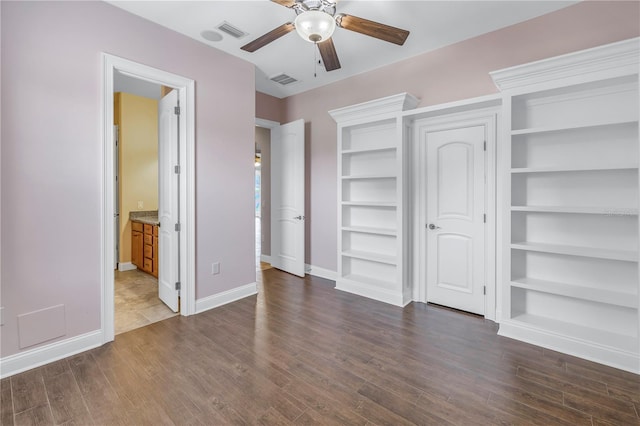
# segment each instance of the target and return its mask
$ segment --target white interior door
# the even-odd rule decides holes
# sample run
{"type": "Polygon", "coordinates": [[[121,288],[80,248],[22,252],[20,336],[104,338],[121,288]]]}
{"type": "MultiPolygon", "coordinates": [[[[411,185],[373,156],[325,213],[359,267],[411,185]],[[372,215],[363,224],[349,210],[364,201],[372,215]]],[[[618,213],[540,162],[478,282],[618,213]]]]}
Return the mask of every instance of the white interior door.
{"type": "Polygon", "coordinates": [[[305,195],[304,142],[304,120],[298,120],[271,129],[271,230],[272,234],[271,251],[271,263],[274,267],[299,276],[304,277],[305,237],[304,211],[305,195]]]}
{"type": "Polygon", "coordinates": [[[160,100],[158,114],[159,136],[158,159],[159,184],[158,217],[160,222],[158,246],[159,255],[158,262],[158,284],[159,298],[174,312],[178,311],[179,294],[175,284],[179,281],[179,259],[178,254],[179,234],[175,225],[179,223],[178,182],[179,174],[175,173],[174,166],[178,164],[179,135],[178,116],[174,110],[178,103],[178,90],[173,90],[160,100]]]}
{"type": "Polygon", "coordinates": [[[478,314],[485,314],[485,263],[484,258],[485,236],[484,218],[485,208],[485,125],[447,130],[427,132],[426,149],[427,180],[426,189],[426,237],[427,301],[478,314]]]}

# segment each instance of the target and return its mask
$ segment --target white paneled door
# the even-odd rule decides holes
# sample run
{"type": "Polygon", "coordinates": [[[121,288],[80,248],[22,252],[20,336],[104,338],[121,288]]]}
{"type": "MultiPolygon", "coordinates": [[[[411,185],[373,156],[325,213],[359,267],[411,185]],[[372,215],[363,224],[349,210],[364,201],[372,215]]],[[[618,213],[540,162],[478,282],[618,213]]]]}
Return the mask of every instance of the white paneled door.
{"type": "Polygon", "coordinates": [[[158,216],[160,222],[158,246],[159,254],[158,265],[159,269],[158,280],[159,297],[172,311],[177,312],[179,297],[176,284],[179,280],[179,233],[176,229],[176,224],[179,223],[178,184],[179,175],[175,173],[174,166],[179,164],[178,154],[179,140],[178,116],[175,109],[178,104],[178,90],[173,90],[159,101],[158,112],[159,137],[158,156],[159,187],[158,216]]]}
{"type": "Polygon", "coordinates": [[[304,267],[305,247],[305,216],[304,120],[298,120],[273,128],[271,134],[271,230],[272,234],[271,255],[271,262],[274,267],[302,277],[305,275],[304,267]]]}
{"type": "Polygon", "coordinates": [[[427,301],[478,314],[484,315],[485,311],[485,265],[484,257],[485,237],[484,217],[485,209],[485,125],[428,132],[426,139],[427,190],[426,207],[427,301]]]}

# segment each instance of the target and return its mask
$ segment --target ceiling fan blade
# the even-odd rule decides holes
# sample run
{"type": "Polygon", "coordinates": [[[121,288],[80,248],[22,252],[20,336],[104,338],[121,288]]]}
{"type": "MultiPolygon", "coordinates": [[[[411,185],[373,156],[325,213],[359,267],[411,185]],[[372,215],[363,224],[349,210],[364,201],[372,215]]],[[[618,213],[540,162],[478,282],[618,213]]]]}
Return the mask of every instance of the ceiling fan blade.
{"type": "Polygon", "coordinates": [[[289,8],[293,7],[295,4],[295,0],[270,0],[273,2],[289,8]]]}
{"type": "Polygon", "coordinates": [[[403,45],[409,35],[409,31],[401,29],[365,19],[345,14],[339,14],[336,20],[337,24],[342,28],[376,38],[399,45],[403,45]]]}
{"type": "Polygon", "coordinates": [[[253,52],[261,48],[275,40],[287,34],[295,29],[294,25],[290,22],[282,25],[269,32],[245,45],[240,48],[248,52],[253,52]]]}
{"type": "Polygon", "coordinates": [[[332,71],[341,68],[340,62],[337,55],[334,44],[331,38],[330,38],[322,42],[317,43],[318,48],[320,52],[326,71],[332,71]]]}

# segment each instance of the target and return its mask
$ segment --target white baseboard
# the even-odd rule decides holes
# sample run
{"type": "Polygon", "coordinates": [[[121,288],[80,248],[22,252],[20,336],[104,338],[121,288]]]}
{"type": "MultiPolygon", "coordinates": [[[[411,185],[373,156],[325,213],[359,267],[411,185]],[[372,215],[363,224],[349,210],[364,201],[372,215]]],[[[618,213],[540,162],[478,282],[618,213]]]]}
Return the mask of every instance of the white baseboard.
{"type": "Polygon", "coordinates": [[[62,359],[99,346],[103,345],[103,335],[101,330],[95,331],[60,341],[5,357],[0,359],[0,377],[3,378],[62,359]]]}
{"type": "Polygon", "coordinates": [[[313,265],[305,264],[305,273],[314,276],[334,281],[336,281],[337,277],[337,272],[327,269],[319,267],[313,265]]]}
{"type": "Polygon", "coordinates": [[[211,309],[230,303],[243,298],[257,294],[257,285],[255,282],[237,288],[196,300],[196,306],[195,315],[211,309]]]}
{"type": "Polygon", "coordinates": [[[395,292],[375,287],[375,286],[359,282],[342,279],[336,281],[336,289],[372,299],[375,300],[401,307],[405,306],[411,302],[411,298],[407,298],[400,292],[395,292]]]}
{"type": "Polygon", "coordinates": [[[637,353],[633,353],[613,348],[576,338],[541,329],[520,324],[508,320],[500,323],[498,335],[522,341],[556,351],[610,366],[637,374],[640,374],[640,359],[637,353]]]}
{"type": "Polygon", "coordinates": [[[261,262],[263,262],[271,264],[271,256],[269,255],[261,255],[260,258],[261,262]]]}
{"type": "Polygon", "coordinates": [[[130,262],[125,262],[123,263],[118,263],[118,270],[122,272],[132,270],[134,270],[138,268],[130,262]]]}

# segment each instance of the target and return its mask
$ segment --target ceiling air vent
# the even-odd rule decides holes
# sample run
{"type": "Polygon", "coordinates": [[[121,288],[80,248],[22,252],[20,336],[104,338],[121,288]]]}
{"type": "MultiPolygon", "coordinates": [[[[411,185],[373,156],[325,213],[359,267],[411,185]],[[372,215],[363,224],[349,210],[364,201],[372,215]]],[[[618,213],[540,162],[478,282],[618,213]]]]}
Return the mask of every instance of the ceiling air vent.
{"type": "Polygon", "coordinates": [[[286,74],[282,73],[280,74],[270,78],[270,80],[271,80],[282,85],[287,85],[299,81],[294,78],[286,74]]]}
{"type": "Polygon", "coordinates": [[[216,28],[225,33],[235,38],[239,39],[244,37],[249,34],[248,33],[243,31],[236,27],[225,21],[216,27],[216,28]]]}

